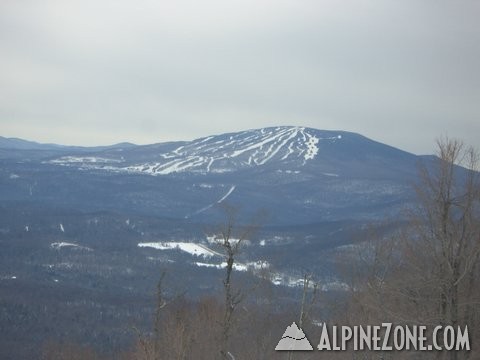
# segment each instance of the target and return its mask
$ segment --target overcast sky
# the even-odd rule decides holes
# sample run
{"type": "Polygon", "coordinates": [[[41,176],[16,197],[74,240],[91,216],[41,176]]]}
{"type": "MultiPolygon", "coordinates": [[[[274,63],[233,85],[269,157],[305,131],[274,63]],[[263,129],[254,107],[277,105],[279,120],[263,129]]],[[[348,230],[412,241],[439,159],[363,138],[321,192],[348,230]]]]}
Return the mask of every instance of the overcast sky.
{"type": "Polygon", "coordinates": [[[173,140],[187,140],[214,134],[275,125],[297,125],[325,129],[352,131],[417,154],[434,153],[434,139],[444,134],[480,146],[480,1],[404,0],[270,0],[0,0],[0,135],[44,142],[78,145],[103,145],[126,141],[142,144],[173,140]]]}

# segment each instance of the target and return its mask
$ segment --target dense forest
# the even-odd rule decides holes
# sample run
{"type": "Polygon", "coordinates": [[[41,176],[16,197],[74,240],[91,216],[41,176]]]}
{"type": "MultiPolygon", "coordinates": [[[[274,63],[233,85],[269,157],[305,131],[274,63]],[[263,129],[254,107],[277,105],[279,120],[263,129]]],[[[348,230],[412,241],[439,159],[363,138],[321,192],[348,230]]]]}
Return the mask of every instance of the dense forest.
{"type": "MultiPolygon", "coordinates": [[[[0,304],[3,339],[0,344],[2,358],[11,359],[36,357],[43,360],[84,359],[128,359],[149,360],[172,359],[332,359],[475,359],[479,357],[480,301],[480,206],[479,158],[474,149],[465,147],[462,142],[446,139],[438,142],[438,158],[434,165],[421,167],[416,187],[418,206],[407,213],[407,220],[396,226],[375,225],[331,256],[343,285],[337,289],[326,288],[317,274],[303,267],[302,280],[296,287],[284,289],[273,284],[270,269],[266,268],[253,274],[235,271],[235,266],[244,249],[244,242],[261,229],[261,216],[246,226],[238,222],[236,209],[232,206],[222,205],[223,220],[212,230],[217,247],[226,262],[222,270],[212,269],[213,275],[204,279],[204,292],[191,292],[187,280],[193,268],[169,270],[155,263],[147,265],[158,275],[155,285],[146,278],[134,278],[143,282],[150,295],[123,292],[114,287],[96,291],[97,284],[91,284],[82,291],[72,288],[53,298],[48,288],[42,287],[44,294],[32,284],[2,285],[0,304]],[[431,329],[436,326],[459,328],[467,327],[471,350],[451,351],[355,351],[350,347],[343,351],[316,351],[324,324],[344,326],[377,325],[391,323],[400,326],[424,325],[431,329]],[[304,332],[315,350],[284,352],[274,351],[286,327],[295,321],[304,332]],[[23,337],[24,333],[37,334],[28,340],[23,337]]],[[[128,271],[129,266],[147,266],[138,263],[124,264],[124,258],[118,257],[118,267],[110,269],[106,276],[115,277],[117,271],[128,271]]],[[[21,256],[35,257],[35,249],[23,249],[21,256]]],[[[88,275],[77,280],[88,283],[88,275]]],[[[89,265],[82,256],[83,266],[88,269],[89,265]]],[[[9,259],[3,258],[3,266],[7,266],[9,259]]]]}

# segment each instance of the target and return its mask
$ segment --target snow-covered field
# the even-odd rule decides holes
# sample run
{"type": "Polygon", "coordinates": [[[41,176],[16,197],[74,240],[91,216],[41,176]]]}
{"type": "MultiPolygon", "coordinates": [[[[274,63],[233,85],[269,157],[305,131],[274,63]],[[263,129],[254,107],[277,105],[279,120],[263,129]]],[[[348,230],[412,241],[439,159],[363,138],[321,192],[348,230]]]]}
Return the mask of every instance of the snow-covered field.
{"type": "MultiPolygon", "coordinates": [[[[149,248],[163,251],[178,250],[189,254],[194,257],[189,264],[200,267],[221,270],[226,268],[227,264],[225,254],[221,253],[221,250],[217,251],[211,249],[210,246],[215,246],[219,240],[214,236],[206,236],[206,243],[197,243],[185,241],[141,242],[137,246],[141,248],[149,248]]],[[[303,277],[298,274],[291,274],[273,269],[270,263],[264,260],[250,261],[236,259],[233,267],[235,271],[245,272],[249,271],[254,275],[263,277],[267,276],[272,284],[279,286],[296,287],[303,287],[303,277]],[[267,269],[267,272],[262,271],[267,269]]],[[[332,278],[333,279],[324,279],[318,283],[320,291],[343,291],[349,289],[346,284],[332,278]]],[[[262,247],[288,243],[292,240],[288,237],[274,236],[274,237],[261,240],[258,245],[262,247]]],[[[244,240],[246,245],[252,246],[249,240],[244,240]]],[[[239,240],[231,239],[232,243],[239,240]]]]}
{"type": "Polygon", "coordinates": [[[146,248],[144,247],[151,248],[161,250],[169,250],[178,249],[185,252],[195,256],[201,256],[205,258],[209,258],[213,256],[222,256],[222,254],[216,252],[201,244],[194,243],[188,242],[147,242],[145,243],[140,243],[136,246],[146,248]]]}
{"type": "MultiPolygon", "coordinates": [[[[202,244],[187,242],[180,242],[172,241],[170,242],[155,242],[139,243],[137,247],[146,248],[150,248],[160,250],[172,250],[177,249],[197,257],[202,257],[204,261],[194,261],[191,263],[199,267],[218,269],[225,269],[227,265],[225,261],[219,262],[204,262],[208,259],[217,258],[226,258],[223,254],[215,251],[202,244]]],[[[282,273],[275,272],[270,274],[270,281],[275,285],[293,287],[303,286],[303,278],[282,273]]],[[[260,270],[268,270],[271,265],[266,261],[261,261],[238,262],[234,262],[234,270],[244,272],[251,271],[255,274],[260,274],[260,270]]],[[[325,291],[330,290],[345,290],[346,285],[334,280],[331,280],[320,283],[320,289],[325,291]]],[[[212,243],[216,241],[213,237],[209,237],[207,242],[212,243]]]]}

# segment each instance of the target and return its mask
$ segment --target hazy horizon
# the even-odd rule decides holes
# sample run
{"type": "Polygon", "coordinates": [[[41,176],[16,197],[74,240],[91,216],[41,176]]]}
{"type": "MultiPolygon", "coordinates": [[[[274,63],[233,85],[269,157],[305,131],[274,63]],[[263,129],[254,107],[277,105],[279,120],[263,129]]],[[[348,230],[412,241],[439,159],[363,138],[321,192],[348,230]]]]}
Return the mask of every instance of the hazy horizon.
{"type": "MultiPolygon", "coordinates": [[[[62,146],[83,147],[109,146],[118,145],[118,144],[127,143],[140,146],[145,145],[150,145],[158,143],[171,142],[178,142],[191,141],[211,136],[221,135],[236,132],[228,132],[224,133],[217,133],[205,134],[205,135],[188,139],[174,139],[170,140],[153,142],[143,143],[138,143],[126,140],[118,142],[88,145],[82,144],[74,144],[55,142],[57,141],[50,142],[46,142],[38,141],[35,139],[30,139],[13,136],[8,136],[0,135],[2,137],[8,139],[16,140],[25,141],[36,143],[44,145],[57,145],[62,146]]],[[[416,155],[432,155],[437,152],[434,148],[431,153],[414,153],[406,149],[401,148],[387,143],[383,143],[384,144],[398,149],[404,151],[412,153],[416,155]]],[[[351,132],[347,130],[329,129],[315,129],[318,130],[323,130],[335,132],[348,132],[366,136],[360,133],[351,132]]],[[[240,132],[254,130],[254,128],[250,128],[237,131],[240,132]]],[[[367,137],[371,140],[382,143],[378,139],[367,137]]],[[[282,125],[282,127],[289,127],[290,125],[282,125]]],[[[291,125],[293,127],[303,127],[301,126],[296,126],[291,125]]]]}
{"type": "Polygon", "coordinates": [[[0,130],[3,136],[20,138],[38,142],[88,146],[130,142],[138,144],[190,140],[210,135],[263,127],[288,125],[355,132],[380,142],[417,154],[429,154],[435,152],[435,139],[444,135],[461,139],[475,146],[480,132],[480,26],[480,3],[471,1],[456,2],[372,0],[339,2],[335,0],[235,1],[226,3],[218,0],[161,2],[123,0],[98,2],[91,0],[28,0],[20,2],[7,0],[0,5],[0,130]]]}

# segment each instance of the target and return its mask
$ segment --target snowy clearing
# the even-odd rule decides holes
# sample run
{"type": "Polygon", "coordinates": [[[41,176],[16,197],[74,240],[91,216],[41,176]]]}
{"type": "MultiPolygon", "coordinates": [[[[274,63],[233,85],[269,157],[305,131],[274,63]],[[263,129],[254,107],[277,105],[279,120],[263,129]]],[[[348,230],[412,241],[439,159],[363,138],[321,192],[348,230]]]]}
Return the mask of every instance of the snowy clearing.
{"type": "Polygon", "coordinates": [[[141,247],[145,247],[152,248],[160,250],[171,250],[178,249],[185,252],[195,256],[201,256],[205,258],[215,256],[221,256],[221,254],[214,251],[203,245],[189,242],[149,242],[147,243],[140,243],[136,246],[141,247]]]}

